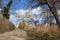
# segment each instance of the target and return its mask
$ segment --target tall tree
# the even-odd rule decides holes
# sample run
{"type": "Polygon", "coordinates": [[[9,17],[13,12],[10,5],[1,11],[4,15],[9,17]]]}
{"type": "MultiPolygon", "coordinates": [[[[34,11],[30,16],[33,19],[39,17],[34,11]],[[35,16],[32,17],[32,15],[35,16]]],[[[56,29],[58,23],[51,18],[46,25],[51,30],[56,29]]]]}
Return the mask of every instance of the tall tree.
{"type": "Polygon", "coordinates": [[[41,5],[47,4],[49,8],[56,20],[58,26],[60,27],[60,22],[58,14],[55,6],[55,2],[59,2],[56,0],[31,0],[36,2],[39,3],[35,6],[33,6],[33,8],[41,5]]]}
{"type": "MultiPolygon", "coordinates": [[[[0,33],[7,32],[7,31],[11,31],[15,29],[15,26],[8,20],[9,19],[9,14],[8,15],[12,3],[12,0],[9,1],[9,3],[6,5],[7,6],[2,9],[2,5],[0,5],[2,10],[0,10],[0,33]],[[3,11],[3,12],[2,11],[3,11]],[[3,14],[2,14],[3,13],[3,14]]],[[[2,4],[2,2],[1,3],[2,4]]],[[[2,1],[2,0],[1,0],[2,1]]]]}
{"type": "Polygon", "coordinates": [[[3,14],[4,17],[8,19],[9,19],[9,11],[12,4],[12,0],[10,0],[10,2],[6,5],[7,6],[3,8],[4,13],[3,14]]]}
{"type": "Polygon", "coordinates": [[[56,8],[54,4],[55,2],[52,0],[46,0],[46,2],[48,5],[52,13],[56,20],[58,26],[60,27],[60,23],[59,16],[57,12],[56,8]]]}

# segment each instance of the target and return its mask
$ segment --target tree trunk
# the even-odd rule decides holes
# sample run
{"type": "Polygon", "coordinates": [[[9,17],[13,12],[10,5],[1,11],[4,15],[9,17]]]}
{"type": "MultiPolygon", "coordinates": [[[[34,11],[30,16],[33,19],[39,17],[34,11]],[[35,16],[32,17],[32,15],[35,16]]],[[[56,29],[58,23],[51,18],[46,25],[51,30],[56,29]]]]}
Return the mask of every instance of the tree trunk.
{"type": "Polygon", "coordinates": [[[58,26],[60,27],[60,22],[58,14],[54,5],[54,1],[52,0],[46,0],[46,2],[48,5],[52,13],[56,20],[58,26]]]}

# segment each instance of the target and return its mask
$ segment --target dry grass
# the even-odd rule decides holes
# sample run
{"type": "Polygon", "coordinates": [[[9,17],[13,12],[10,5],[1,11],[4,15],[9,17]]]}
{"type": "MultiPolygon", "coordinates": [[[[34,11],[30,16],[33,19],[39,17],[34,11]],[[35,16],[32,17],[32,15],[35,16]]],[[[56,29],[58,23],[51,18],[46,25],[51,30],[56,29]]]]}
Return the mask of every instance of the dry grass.
{"type": "Polygon", "coordinates": [[[27,29],[28,27],[28,25],[24,19],[23,22],[20,23],[19,26],[20,29],[27,29]]]}
{"type": "Polygon", "coordinates": [[[5,18],[1,18],[3,19],[0,19],[0,33],[3,32],[5,32],[10,31],[15,29],[14,25],[10,22],[9,21],[9,20],[5,18]]]}
{"type": "MultiPolygon", "coordinates": [[[[19,26],[20,29],[28,29],[30,30],[25,30],[27,33],[27,37],[28,35],[27,40],[60,40],[60,27],[59,29],[57,25],[52,25],[51,28],[49,24],[42,25],[38,24],[40,25],[37,25],[34,29],[33,26],[29,26],[24,20],[19,26]]],[[[10,24],[10,22],[6,19],[5,19],[1,21],[0,26],[0,30],[4,30],[5,31],[6,30],[7,31],[15,29],[14,28],[14,26],[10,24]]],[[[20,32],[19,35],[18,33],[17,33],[19,37],[20,32]]],[[[18,32],[17,30],[16,32],[18,32]]],[[[13,33],[14,33],[14,32],[13,31],[13,33]]]]}
{"type": "MultiPolygon", "coordinates": [[[[41,25],[42,24],[38,25],[37,25],[35,29],[34,27],[34,31],[37,32],[44,32],[42,33],[51,32],[56,32],[58,30],[58,26],[56,25],[54,25],[50,26],[49,24],[45,25],[47,24],[41,25]]],[[[33,30],[33,29],[32,28],[32,30],[33,30]]]]}
{"type": "Polygon", "coordinates": [[[60,28],[59,29],[57,25],[52,25],[51,27],[48,25],[44,25],[41,27],[39,26],[33,29],[27,31],[28,37],[29,35],[28,40],[60,40],[60,30],[59,32],[60,28]]]}
{"type": "MultiPolygon", "coordinates": [[[[37,25],[34,29],[33,26],[29,26],[24,20],[21,24],[20,22],[19,28],[21,29],[24,29],[27,33],[27,37],[28,35],[27,40],[60,40],[60,30],[57,25],[52,25],[51,28],[49,24],[41,25],[37,25]],[[27,29],[28,29],[28,30],[27,31],[27,29]]],[[[13,27],[9,24],[11,23],[6,22],[5,25],[2,20],[1,23],[2,21],[1,28],[3,23],[4,25],[3,28],[2,29],[7,30],[11,30],[15,28],[11,28],[13,27]],[[6,27],[4,27],[5,26],[6,24],[6,27]],[[10,27],[10,26],[11,26],[12,27],[10,27]],[[4,28],[5,28],[6,29],[4,29],[4,28]]]]}

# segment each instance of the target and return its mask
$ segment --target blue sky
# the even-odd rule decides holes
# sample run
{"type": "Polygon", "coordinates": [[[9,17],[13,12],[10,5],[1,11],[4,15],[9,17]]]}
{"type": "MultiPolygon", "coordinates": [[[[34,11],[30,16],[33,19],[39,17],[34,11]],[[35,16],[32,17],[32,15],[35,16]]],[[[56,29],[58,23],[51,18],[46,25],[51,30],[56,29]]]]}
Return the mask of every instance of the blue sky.
{"type": "MultiPolygon", "coordinates": [[[[12,6],[11,9],[15,9],[14,8],[17,10],[18,9],[26,9],[28,7],[29,3],[29,1],[27,0],[13,0],[12,6]]],[[[8,0],[4,0],[4,6],[10,1],[8,0]]]]}
{"type": "MultiPolygon", "coordinates": [[[[27,9],[29,4],[28,0],[13,0],[13,1],[10,11],[11,9],[11,15],[12,13],[13,14],[15,10],[23,9],[27,9]]],[[[15,23],[16,23],[16,18],[12,15],[11,16],[12,22],[15,23]]],[[[4,0],[4,4],[3,2],[4,5],[2,6],[6,6],[6,4],[10,1],[8,0],[4,0]]]]}
{"type": "MultiPolygon", "coordinates": [[[[31,7],[31,3],[30,4],[29,0],[13,0],[13,1],[10,11],[11,9],[11,14],[15,14],[14,13],[15,10],[24,9],[29,9],[27,8],[31,7]]],[[[4,0],[3,5],[3,6],[7,6],[5,5],[10,1],[8,0],[4,0]]],[[[41,7],[45,8],[49,8],[48,7],[47,5],[41,5],[41,7]]],[[[37,4],[35,1],[32,5],[33,5],[37,4]]]]}
{"type": "MultiPolygon", "coordinates": [[[[13,1],[10,11],[11,9],[11,14],[13,14],[15,10],[24,9],[24,10],[29,8],[30,5],[31,7],[31,3],[29,3],[29,0],[13,0],[13,1]]],[[[3,6],[7,6],[5,5],[10,1],[8,0],[4,0],[3,6]]],[[[12,22],[15,23],[16,23],[16,17],[15,19],[12,15],[12,22]]],[[[47,8],[49,7],[46,5],[42,5],[42,7],[47,8]]],[[[34,6],[36,3],[33,3],[34,6]]]]}
{"type": "MultiPolygon", "coordinates": [[[[11,9],[12,10],[24,9],[27,9],[30,5],[31,7],[31,3],[29,3],[29,0],[13,0],[12,6],[11,9]]],[[[3,2],[4,6],[10,1],[8,0],[4,0],[4,4],[3,2]]],[[[44,5],[41,7],[48,8],[48,6],[46,5],[44,5]]],[[[37,4],[35,3],[34,1],[33,5],[37,4]]]]}

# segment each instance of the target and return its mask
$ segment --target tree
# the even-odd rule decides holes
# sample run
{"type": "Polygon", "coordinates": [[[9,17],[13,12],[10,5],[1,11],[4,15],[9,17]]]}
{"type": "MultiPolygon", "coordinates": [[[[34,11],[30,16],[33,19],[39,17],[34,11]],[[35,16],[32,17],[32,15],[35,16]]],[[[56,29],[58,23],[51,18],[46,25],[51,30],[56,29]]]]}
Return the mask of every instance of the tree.
{"type": "MultiPolygon", "coordinates": [[[[9,21],[9,11],[12,3],[12,0],[9,1],[9,3],[6,5],[6,7],[2,8],[2,5],[0,5],[1,6],[1,10],[0,10],[0,33],[14,30],[15,29],[15,26],[9,21]],[[3,14],[2,14],[3,13],[3,14]]],[[[1,3],[2,4],[2,2],[1,3]]],[[[2,0],[1,0],[2,1],[2,0]]]]}
{"type": "Polygon", "coordinates": [[[10,2],[6,5],[7,6],[3,8],[3,13],[4,11],[3,16],[8,19],[9,19],[9,11],[12,4],[12,0],[10,0],[10,2]]]}
{"type": "Polygon", "coordinates": [[[34,3],[34,1],[38,3],[37,5],[33,6],[34,7],[32,8],[37,7],[41,5],[47,4],[49,8],[56,20],[57,25],[60,27],[60,22],[58,14],[55,6],[55,2],[59,2],[56,0],[32,0],[34,3]]]}

